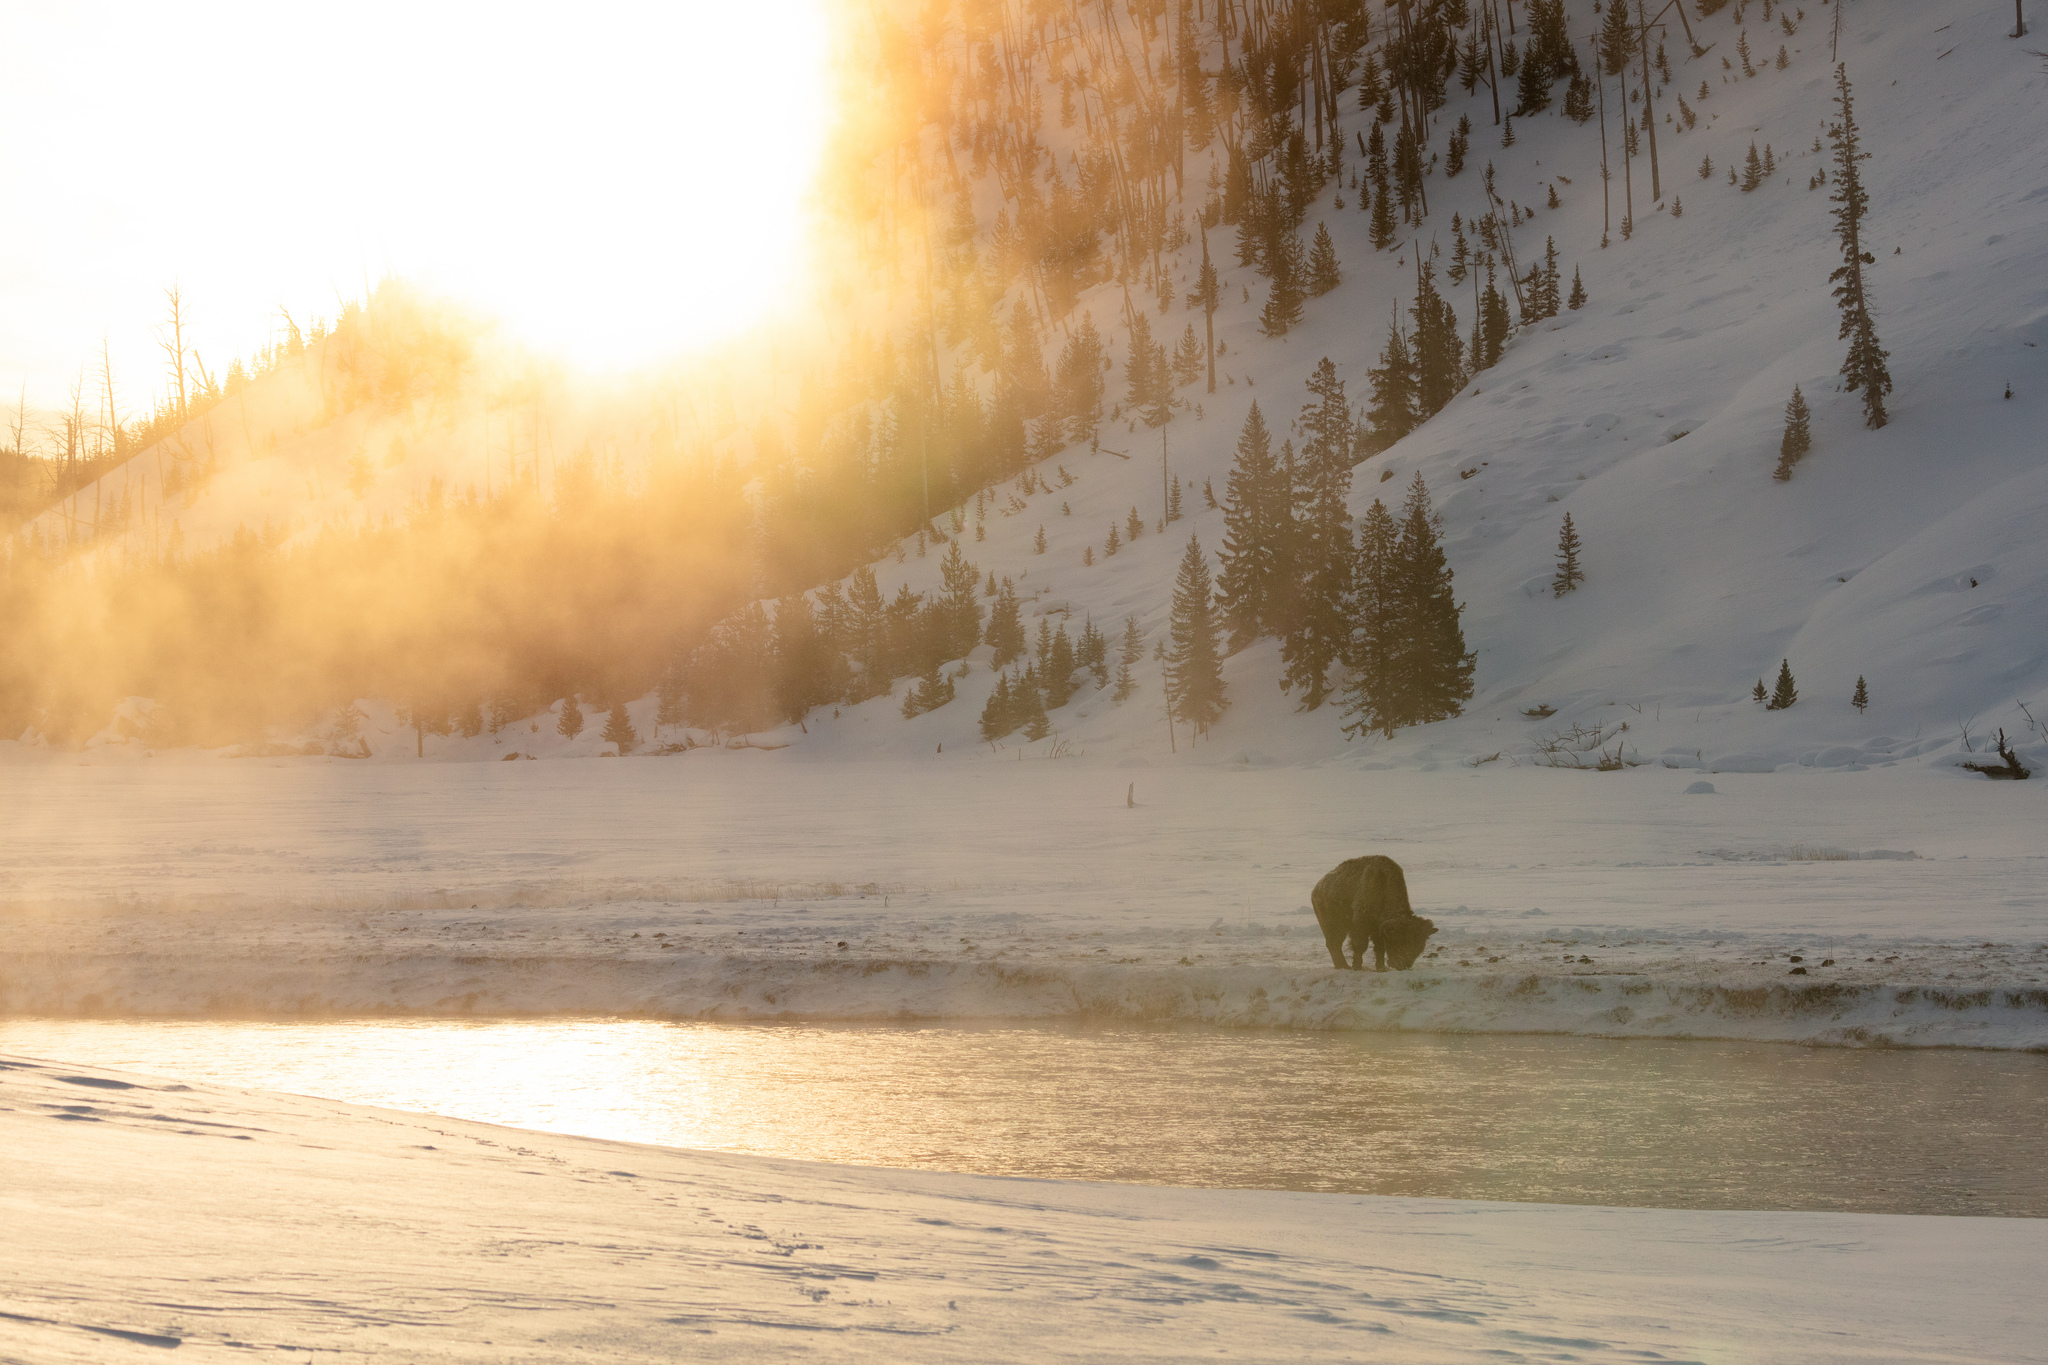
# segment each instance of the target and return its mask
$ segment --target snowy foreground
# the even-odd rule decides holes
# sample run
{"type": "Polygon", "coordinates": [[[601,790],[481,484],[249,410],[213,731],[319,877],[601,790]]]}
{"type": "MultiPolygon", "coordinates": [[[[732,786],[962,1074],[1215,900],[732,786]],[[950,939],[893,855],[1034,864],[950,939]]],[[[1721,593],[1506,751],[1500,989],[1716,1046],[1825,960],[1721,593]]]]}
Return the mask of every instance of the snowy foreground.
{"type": "Polygon", "coordinates": [[[527,1132],[470,1122],[9,1059],[0,1060],[0,1141],[10,1172],[0,1191],[0,1359],[44,1362],[182,1358],[242,1359],[249,1350],[307,1352],[314,1359],[434,1361],[760,1359],[1167,1361],[1209,1356],[1241,1360],[2042,1360],[2048,1322],[2032,1284],[2048,1248],[2048,1221],[1832,1214],[1664,1211],[1136,1187],[930,1174],[738,1157],[527,1132]]]}
{"type": "Polygon", "coordinates": [[[815,763],[776,753],[702,751],[673,759],[401,766],[316,760],[0,766],[15,833],[0,849],[0,1013],[22,1016],[636,1015],[712,1019],[1117,1019],[1295,1027],[1557,1032],[1859,1044],[2048,1048],[2048,860],[2037,837],[2046,783],[1989,783],[1934,766],[1845,773],[1716,774],[1713,795],[1686,795],[1698,773],[1651,768],[1605,773],[1512,769],[1376,771],[1333,763],[1278,769],[1231,763],[1152,770],[1078,761],[815,763]],[[1372,850],[1403,862],[1419,909],[1441,926],[1430,955],[1410,974],[1333,972],[1306,902],[1315,879],[1342,858],[1372,850]]]}

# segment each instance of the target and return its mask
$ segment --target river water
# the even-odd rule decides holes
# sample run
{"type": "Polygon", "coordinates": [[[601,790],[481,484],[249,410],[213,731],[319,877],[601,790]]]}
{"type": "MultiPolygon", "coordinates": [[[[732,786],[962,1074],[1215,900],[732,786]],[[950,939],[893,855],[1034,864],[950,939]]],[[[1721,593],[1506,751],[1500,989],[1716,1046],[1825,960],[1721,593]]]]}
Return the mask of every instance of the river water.
{"type": "Polygon", "coordinates": [[[732,1025],[593,1019],[469,1022],[423,1020],[290,1023],[0,1020],[0,1052],[638,1142],[838,1162],[1048,1178],[1638,1206],[2048,1216],[2048,1056],[1971,1051],[1814,1049],[1765,1044],[1604,1040],[1553,1036],[1300,1033],[1211,1030],[732,1025]]]}

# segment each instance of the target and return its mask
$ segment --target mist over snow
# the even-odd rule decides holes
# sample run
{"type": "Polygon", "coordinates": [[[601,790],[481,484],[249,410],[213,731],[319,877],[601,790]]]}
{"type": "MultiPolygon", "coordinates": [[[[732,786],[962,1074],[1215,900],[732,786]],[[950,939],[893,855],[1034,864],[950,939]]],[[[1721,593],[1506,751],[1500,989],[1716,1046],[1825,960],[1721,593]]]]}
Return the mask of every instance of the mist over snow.
{"type": "MultiPolygon", "coordinates": [[[[1443,412],[1353,473],[1353,516],[1422,473],[1434,497],[1476,667],[1476,694],[1462,718],[1347,744],[1335,704],[1305,715],[1280,689],[1271,640],[1227,660],[1230,708],[1194,760],[1388,762],[1535,761],[1539,742],[1580,725],[1630,760],[1753,770],[1792,763],[1851,768],[1972,747],[1997,726],[2046,757],[2017,703],[2048,715],[2048,478],[2040,438],[2048,403],[2048,156],[2026,116],[2048,82],[1995,12],[1862,0],[1842,38],[1865,138],[1873,297],[1896,385],[1887,428],[1865,430],[1855,395],[1840,393],[1827,192],[1808,187],[1832,105],[1824,12],[1787,39],[1791,66],[1747,79],[1720,69],[1736,38],[1732,8],[1697,23],[1708,57],[1689,60],[1679,39],[1660,111],[1687,95],[1699,124],[1659,126],[1665,202],[1651,204],[1647,156],[1634,161],[1635,235],[1623,242],[1618,117],[1610,117],[1614,233],[1603,251],[1599,127],[1548,114],[1515,120],[1515,145],[1502,148],[1486,97],[1452,88],[1437,140],[1462,113],[1475,119],[1467,171],[1430,177],[1425,240],[1446,247],[1453,212],[1470,222],[1484,211],[1480,171],[1491,162],[1500,194],[1532,212],[1516,239],[1525,263],[1554,239],[1564,273],[1580,272],[1589,303],[1521,331],[1443,412]],[[1784,404],[1797,384],[1812,403],[1815,446],[1787,484],[1771,480],[1784,404]],[[1560,601],[1549,592],[1560,519],[1569,511],[1584,542],[1585,585],[1560,601]],[[1774,149],[1777,176],[1749,194],[1724,179],[1754,140],[1774,149]],[[1789,659],[1802,701],[1769,714],[1747,694],[1789,659]],[[1860,675],[1874,698],[1865,714],[1847,704],[1860,675]]],[[[1044,612],[1075,630],[1087,616],[1113,637],[1130,614],[1146,633],[1137,696],[1120,706],[1088,681],[1033,750],[1166,761],[1169,748],[1153,646],[1165,624],[1173,570],[1191,534],[1214,554],[1224,529],[1200,489],[1222,493],[1238,431],[1254,398],[1280,438],[1307,395],[1301,382],[1326,354],[1361,407],[1392,308],[1413,297],[1413,239],[1374,253],[1348,181],[1324,190],[1302,229],[1328,224],[1344,277],[1284,339],[1259,335],[1263,280],[1230,260],[1228,228],[1209,234],[1224,282],[1216,395],[1190,384],[1164,433],[1123,418],[1033,470],[1051,491],[992,490],[984,540],[960,538],[979,575],[1015,578],[1028,639],[1044,612]],[[1186,518],[1160,536],[1161,446],[1185,491],[1186,518]],[[1100,542],[1135,506],[1147,533],[1108,559],[1100,542]]],[[[288,536],[329,522],[414,513],[436,478],[451,495],[533,461],[546,482],[568,450],[596,438],[627,462],[649,449],[657,395],[556,393],[539,438],[453,394],[436,424],[373,407],[320,423],[318,386],[282,369],[206,421],[224,472],[158,514],[189,554],[245,528],[288,536]],[[368,452],[373,484],[351,490],[351,462],[368,452]]],[[[903,690],[752,738],[809,756],[1015,755],[980,743],[976,721],[993,679],[982,646],[949,706],[905,722],[903,690]]],[[[552,717],[515,735],[428,738],[429,758],[602,752],[600,717],[574,742],[556,736],[552,717]]],[[[122,492],[148,501],[164,454],[152,449],[43,516],[31,533],[52,538],[122,492]]],[[[1079,299],[1108,337],[1111,397],[1122,390],[1122,289],[1112,280],[1079,299]]],[[[882,595],[939,588],[938,547],[875,564],[882,595]]],[[[412,758],[413,743],[366,697],[376,756],[412,758]]],[[[1153,330],[1169,343],[1196,314],[1175,299],[1153,330]]],[[[1172,257],[1179,294],[1191,288],[1198,244],[1172,257]]],[[[984,230],[1000,201],[990,176],[975,187],[984,230]]],[[[1471,292],[1439,282],[1469,328],[1471,292]]],[[[632,706],[641,735],[655,731],[652,696],[632,706]]],[[[1346,136],[1369,124],[1345,98],[1346,136]]]]}

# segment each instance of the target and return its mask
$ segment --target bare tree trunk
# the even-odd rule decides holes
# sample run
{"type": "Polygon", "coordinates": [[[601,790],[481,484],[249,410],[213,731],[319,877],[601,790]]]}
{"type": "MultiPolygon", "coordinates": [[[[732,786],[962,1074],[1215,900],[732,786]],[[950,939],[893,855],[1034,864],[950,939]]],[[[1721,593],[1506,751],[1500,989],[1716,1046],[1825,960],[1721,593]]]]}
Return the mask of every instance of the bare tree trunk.
{"type": "Polygon", "coordinates": [[[180,288],[174,285],[164,291],[171,312],[165,324],[171,332],[169,340],[160,340],[160,344],[170,358],[177,394],[177,413],[181,420],[186,416],[188,408],[185,362],[185,347],[182,337],[182,301],[180,288]]]}
{"type": "MultiPolygon", "coordinates": [[[[1637,0],[1643,63],[1643,91],[1645,107],[1645,121],[1649,142],[1652,176],[1652,203],[1661,202],[1661,184],[1658,161],[1654,109],[1654,89],[1648,44],[1648,22],[1643,0],[1637,0]]],[[[1838,0],[1838,4],[1846,1],[1838,0]]]]}

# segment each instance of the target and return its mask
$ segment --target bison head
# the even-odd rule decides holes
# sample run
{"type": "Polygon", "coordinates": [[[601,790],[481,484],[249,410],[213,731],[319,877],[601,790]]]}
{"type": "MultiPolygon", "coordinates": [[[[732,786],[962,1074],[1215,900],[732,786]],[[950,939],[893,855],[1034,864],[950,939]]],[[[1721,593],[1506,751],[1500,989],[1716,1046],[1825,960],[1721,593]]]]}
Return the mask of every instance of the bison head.
{"type": "Polygon", "coordinates": [[[1428,938],[1436,932],[1437,926],[1429,919],[1411,914],[1404,918],[1392,920],[1383,925],[1378,938],[1385,945],[1388,962],[1396,970],[1409,970],[1425,948],[1428,938]]]}

